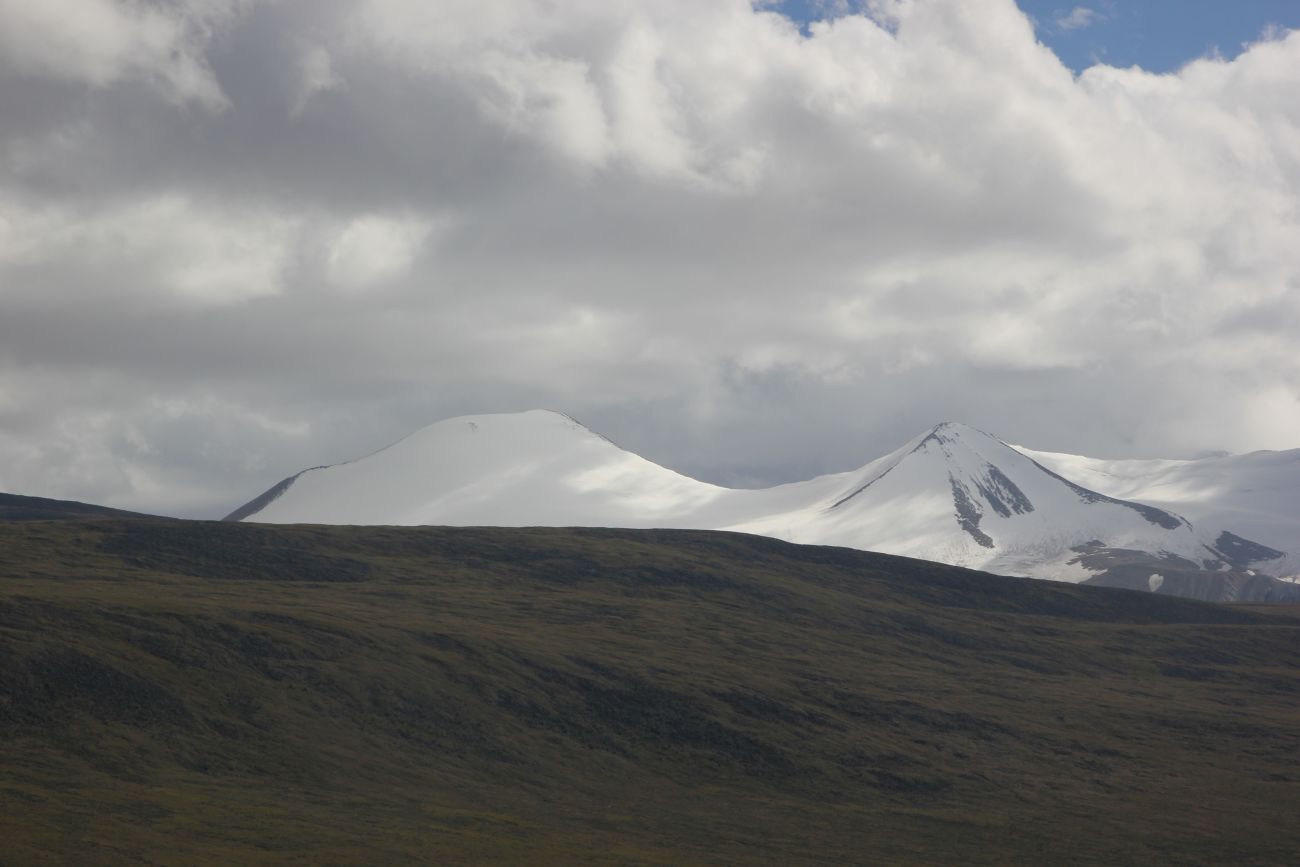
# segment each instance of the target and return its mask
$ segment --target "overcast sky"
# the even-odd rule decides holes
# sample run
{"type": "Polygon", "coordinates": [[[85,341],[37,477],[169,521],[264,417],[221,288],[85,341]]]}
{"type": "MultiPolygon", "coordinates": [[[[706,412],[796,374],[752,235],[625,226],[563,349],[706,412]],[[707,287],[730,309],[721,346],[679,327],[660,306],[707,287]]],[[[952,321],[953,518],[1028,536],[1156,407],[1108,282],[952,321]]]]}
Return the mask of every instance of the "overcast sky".
{"type": "Polygon", "coordinates": [[[219,516],[299,468],[357,457],[445,416],[547,407],[565,411],[645,457],[710,481],[755,486],[856,467],[940,420],[963,420],[1014,443],[1099,456],[1166,456],[1300,446],[1300,39],[1260,6],[1249,46],[1235,38],[1152,72],[1059,58],[1087,28],[1118,19],[1131,2],[1034,4],[1032,20],[1010,0],[895,0],[754,6],[743,0],[0,0],[0,489],[187,516],[219,516]]]}

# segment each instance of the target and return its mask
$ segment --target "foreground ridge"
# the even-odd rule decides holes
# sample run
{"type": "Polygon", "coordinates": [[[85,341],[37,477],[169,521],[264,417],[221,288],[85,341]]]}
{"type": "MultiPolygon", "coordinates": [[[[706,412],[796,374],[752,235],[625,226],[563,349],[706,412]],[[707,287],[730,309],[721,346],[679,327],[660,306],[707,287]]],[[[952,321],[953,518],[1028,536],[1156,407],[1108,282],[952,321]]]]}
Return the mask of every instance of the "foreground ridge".
{"type": "Polygon", "coordinates": [[[428,863],[610,864],[1040,863],[1103,864],[1287,864],[1300,842],[1294,811],[1300,779],[1300,736],[1293,722],[1300,681],[1300,621],[1285,607],[1220,606],[1154,595],[996,576],[919,560],[714,531],[304,526],[98,518],[0,523],[0,729],[1,833],[7,863],[164,863],[428,863]]]}

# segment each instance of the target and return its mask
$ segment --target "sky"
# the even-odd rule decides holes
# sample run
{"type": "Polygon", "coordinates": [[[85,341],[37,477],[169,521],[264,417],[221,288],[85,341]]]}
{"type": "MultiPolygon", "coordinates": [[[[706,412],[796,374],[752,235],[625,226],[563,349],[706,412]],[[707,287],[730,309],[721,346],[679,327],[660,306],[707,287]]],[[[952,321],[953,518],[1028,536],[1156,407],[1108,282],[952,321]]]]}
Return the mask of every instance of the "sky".
{"type": "Polygon", "coordinates": [[[298,469],[360,457],[443,417],[544,407],[564,411],[647,458],[711,482],[757,487],[860,466],[941,420],[964,421],[1016,444],[1103,457],[1145,457],[1300,447],[1300,38],[1300,4],[1287,2],[922,0],[784,3],[701,0],[0,0],[0,490],[190,517],[218,517],[298,469]]]}
{"type": "MultiPolygon", "coordinates": [[[[1077,73],[1098,63],[1123,68],[1137,66],[1151,72],[1172,73],[1194,59],[1216,56],[1232,59],[1272,29],[1300,27],[1300,4],[1292,0],[1090,0],[1082,3],[1057,0],[1018,0],[1017,6],[1029,17],[1037,39],[1049,47],[1068,68],[1077,73]]],[[[768,5],[797,22],[806,32],[811,22],[870,9],[870,3],[859,0],[787,0],[768,5]]]]}

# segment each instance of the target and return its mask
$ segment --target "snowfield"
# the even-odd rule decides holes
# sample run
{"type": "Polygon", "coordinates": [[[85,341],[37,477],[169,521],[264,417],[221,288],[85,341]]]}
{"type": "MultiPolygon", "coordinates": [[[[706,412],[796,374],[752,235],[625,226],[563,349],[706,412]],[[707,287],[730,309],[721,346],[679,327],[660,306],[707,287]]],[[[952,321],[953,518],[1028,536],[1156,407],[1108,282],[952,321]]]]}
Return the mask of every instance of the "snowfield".
{"type": "Polygon", "coordinates": [[[1054,471],[1098,492],[1176,512],[1198,525],[1218,527],[1288,554],[1284,557],[1260,566],[1262,571],[1281,577],[1300,578],[1300,449],[1281,451],[1262,451],[1241,455],[1222,455],[1190,460],[1106,460],[1067,454],[1036,451],[1016,446],[1019,451],[1054,471]]]}

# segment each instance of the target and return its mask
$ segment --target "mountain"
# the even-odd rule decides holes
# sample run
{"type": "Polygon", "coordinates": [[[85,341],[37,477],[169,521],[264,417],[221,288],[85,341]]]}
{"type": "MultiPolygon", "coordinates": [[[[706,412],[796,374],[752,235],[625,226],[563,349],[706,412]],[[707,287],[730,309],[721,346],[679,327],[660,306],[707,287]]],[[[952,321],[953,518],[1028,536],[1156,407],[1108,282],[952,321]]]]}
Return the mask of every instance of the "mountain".
{"type": "Polygon", "coordinates": [[[874,550],[1002,573],[1076,582],[1104,583],[1213,600],[1290,598],[1297,593],[1258,573],[1286,555],[1208,522],[1194,525],[1176,512],[1103,494],[1079,484],[986,433],[955,423],[940,424],[893,452],[856,470],[761,490],[728,489],[686,477],[626,451],[563,414],[539,410],[522,413],[470,416],[438,422],[383,450],[354,462],[310,469],[289,478],[231,514],[228,519],[272,523],[488,526],[592,526],[734,530],[806,543],[874,550]]]}
{"type": "Polygon", "coordinates": [[[294,526],[100,518],[0,524],[0,860],[5,864],[301,865],[305,864],[754,865],[890,864],[1285,865],[1300,851],[1299,619],[1295,607],[1210,605],[1163,596],[1004,577],[906,558],[721,532],[599,529],[294,526]]]}
{"type": "Polygon", "coordinates": [[[358,461],[306,470],[286,480],[227,518],[273,523],[532,526],[599,525],[637,527],[668,526],[675,517],[732,492],[675,473],[622,449],[568,417],[549,411],[459,417],[432,425],[358,461]]]}

